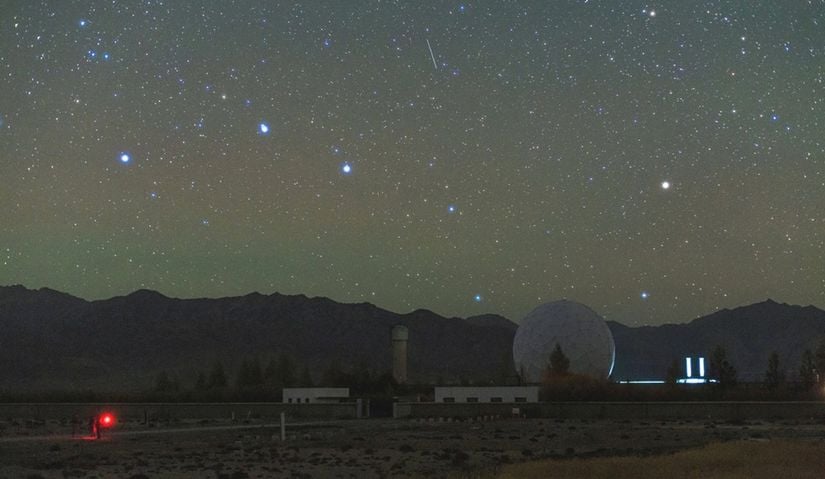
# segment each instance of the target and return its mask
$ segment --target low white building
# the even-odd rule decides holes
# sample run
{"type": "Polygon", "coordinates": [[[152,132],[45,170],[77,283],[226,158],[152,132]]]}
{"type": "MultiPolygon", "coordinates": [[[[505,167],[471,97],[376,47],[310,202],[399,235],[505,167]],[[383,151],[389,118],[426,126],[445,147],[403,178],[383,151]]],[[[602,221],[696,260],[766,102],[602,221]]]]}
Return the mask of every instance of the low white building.
{"type": "Polygon", "coordinates": [[[437,403],[534,403],[538,402],[538,398],[539,386],[503,386],[501,387],[436,387],[434,396],[437,403]]]}
{"type": "Polygon", "coordinates": [[[310,388],[284,388],[282,403],[306,404],[313,403],[335,403],[346,402],[349,398],[349,388],[331,388],[314,387],[310,388]]]}

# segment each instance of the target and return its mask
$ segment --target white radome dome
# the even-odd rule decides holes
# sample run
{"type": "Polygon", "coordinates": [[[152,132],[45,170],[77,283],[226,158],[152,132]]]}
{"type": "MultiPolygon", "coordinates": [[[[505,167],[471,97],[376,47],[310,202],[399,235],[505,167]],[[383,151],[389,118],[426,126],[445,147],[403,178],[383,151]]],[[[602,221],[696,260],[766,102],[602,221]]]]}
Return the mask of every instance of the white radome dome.
{"type": "Polygon", "coordinates": [[[570,373],[588,375],[600,379],[607,379],[611,374],[615,359],[615,346],[612,334],[604,319],[585,305],[573,301],[561,300],[540,305],[527,315],[522,321],[515,335],[513,345],[513,356],[516,369],[519,374],[523,374],[523,380],[529,383],[539,383],[549,363],[550,354],[558,343],[561,347],[563,352],[570,361],[570,373]]]}

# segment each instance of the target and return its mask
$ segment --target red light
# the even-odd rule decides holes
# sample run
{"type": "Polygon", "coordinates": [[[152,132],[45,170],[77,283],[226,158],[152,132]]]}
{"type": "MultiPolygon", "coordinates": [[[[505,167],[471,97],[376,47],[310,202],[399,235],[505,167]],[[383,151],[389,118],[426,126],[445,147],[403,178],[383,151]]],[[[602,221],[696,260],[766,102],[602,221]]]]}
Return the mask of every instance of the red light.
{"type": "Polygon", "coordinates": [[[101,427],[106,427],[106,428],[114,426],[115,422],[115,418],[113,414],[109,413],[104,413],[100,416],[99,420],[101,427]]]}

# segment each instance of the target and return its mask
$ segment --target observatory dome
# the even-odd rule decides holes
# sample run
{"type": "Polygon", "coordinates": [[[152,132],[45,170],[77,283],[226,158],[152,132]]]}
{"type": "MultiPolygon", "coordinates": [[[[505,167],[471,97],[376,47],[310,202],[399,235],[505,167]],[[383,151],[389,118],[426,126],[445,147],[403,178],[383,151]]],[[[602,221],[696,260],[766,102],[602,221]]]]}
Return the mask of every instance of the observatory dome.
{"type": "Polygon", "coordinates": [[[604,319],[585,305],[573,301],[561,300],[540,305],[527,315],[522,321],[514,337],[513,348],[514,363],[518,372],[523,374],[526,382],[536,383],[541,381],[542,376],[548,365],[551,352],[558,343],[566,356],[570,361],[570,373],[583,374],[604,380],[611,374],[615,358],[615,346],[612,334],[604,319]]]}

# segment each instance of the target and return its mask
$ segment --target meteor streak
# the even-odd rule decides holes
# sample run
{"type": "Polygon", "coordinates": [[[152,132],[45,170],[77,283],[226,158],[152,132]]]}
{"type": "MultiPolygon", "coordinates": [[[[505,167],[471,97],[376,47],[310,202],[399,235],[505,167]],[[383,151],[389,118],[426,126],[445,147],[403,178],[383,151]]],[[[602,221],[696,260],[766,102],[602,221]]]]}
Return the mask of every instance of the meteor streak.
{"type": "Polygon", "coordinates": [[[431,45],[428,39],[426,39],[426,42],[428,46],[429,52],[430,53],[434,68],[434,70],[438,71],[437,70],[437,63],[435,59],[431,45]]]}

